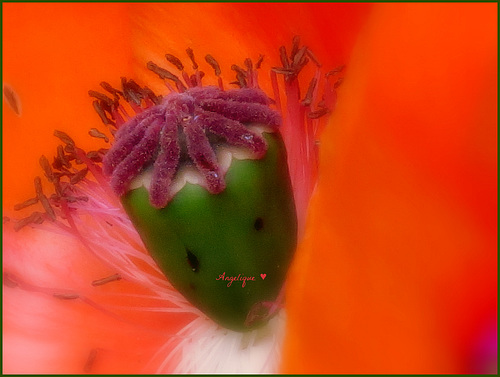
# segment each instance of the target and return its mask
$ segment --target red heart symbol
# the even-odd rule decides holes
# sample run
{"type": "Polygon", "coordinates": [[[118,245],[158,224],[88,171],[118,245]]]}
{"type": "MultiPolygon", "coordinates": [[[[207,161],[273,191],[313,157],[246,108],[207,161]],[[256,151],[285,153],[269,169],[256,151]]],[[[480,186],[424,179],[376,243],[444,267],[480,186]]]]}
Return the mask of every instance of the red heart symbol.
{"type": "Polygon", "coordinates": [[[262,279],[266,279],[264,278],[268,275],[264,274],[262,274],[260,275],[262,279]]]}

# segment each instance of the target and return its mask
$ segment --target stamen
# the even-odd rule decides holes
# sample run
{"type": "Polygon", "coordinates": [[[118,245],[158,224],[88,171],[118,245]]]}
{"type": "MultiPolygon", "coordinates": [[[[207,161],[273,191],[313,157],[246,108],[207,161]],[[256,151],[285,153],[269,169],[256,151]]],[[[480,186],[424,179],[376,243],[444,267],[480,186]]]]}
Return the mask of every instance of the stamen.
{"type": "Polygon", "coordinates": [[[102,158],[106,153],[109,150],[105,149],[102,148],[97,151],[91,151],[86,154],[87,158],[93,161],[94,162],[102,162],[102,158]]]}
{"type": "Polygon", "coordinates": [[[58,157],[60,162],[62,165],[63,166],[67,168],[71,168],[71,164],[68,159],[67,159],[62,145],[59,145],[57,148],[57,157],[58,157]]]}
{"type": "Polygon", "coordinates": [[[42,155],[39,160],[39,163],[43,170],[45,175],[50,182],[52,182],[54,178],[54,174],[51,167],[49,162],[47,158],[43,155],[42,155]]]}
{"type": "Polygon", "coordinates": [[[184,69],[184,67],[182,63],[178,58],[173,55],[169,54],[166,54],[165,56],[167,60],[168,61],[175,66],[178,70],[183,71],[184,69]]]}
{"type": "Polygon", "coordinates": [[[272,67],[271,70],[276,73],[278,74],[282,74],[286,76],[290,76],[295,74],[295,70],[290,68],[276,67],[272,67]]]}
{"type": "Polygon", "coordinates": [[[84,365],[83,370],[86,373],[91,373],[93,366],[94,365],[98,350],[95,348],[93,348],[89,353],[88,357],[84,365]]]}
{"type": "Polygon", "coordinates": [[[247,86],[247,72],[242,68],[235,64],[234,63],[231,67],[231,69],[237,73],[236,77],[237,79],[237,83],[240,87],[241,88],[246,88],[247,86]]]}
{"type": "Polygon", "coordinates": [[[70,179],[70,183],[74,185],[81,181],[81,180],[85,178],[85,177],[88,172],[88,168],[84,168],[73,175],[70,179]]]}
{"type": "Polygon", "coordinates": [[[8,105],[14,112],[17,116],[21,116],[22,111],[21,102],[19,96],[10,85],[4,83],[3,88],[3,95],[5,100],[8,105]]]}
{"type": "Polygon", "coordinates": [[[56,215],[47,197],[43,194],[41,195],[39,195],[38,198],[40,201],[50,219],[50,220],[55,221],[56,219],[56,215]]]}
{"type": "Polygon", "coordinates": [[[116,281],[121,280],[121,275],[117,273],[110,276],[92,281],[92,286],[99,286],[103,285],[116,281]]]}
{"type": "Polygon", "coordinates": [[[13,227],[16,232],[28,225],[33,223],[38,224],[40,224],[44,222],[43,214],[39,212],[34,212],[29,216],[21,219],[16,222],[13,227]]]}
{"type": "Polygon", "coordinates": [[[37,175],[34,180],[35,191],[38,197],[42,195],[43,195],[42,184],[41,185],[41,180],[37,175]]]}
{"type": "Polygon", "coordinates": [[[31,198],[21,203],[17,204],[14,206],[14,210],[17,211],[23,209],[27,207],[35,204],[39,202],[38,197],[33,197],[35,198],[31,198]]]}
{"type": "Polygon", "coordinates": [[[108,83],[103,81],[103,82],[100,83],[100,86],[105,90],[112,94],[114,96],[115,102],[119,101],[119,95],[122,95],[123,97],[123,93],[120,91],[114,88],[108,83]]]}
{"type": "Polygon", "coordinates": [[[100,138],[104,140],[107,144],[109,142],[109,138],[104,134],[95,128],[91,128],[89,131],[89,135],[93,137],[100,138]]]}
{"type": "Polygon", "coordinates": [[[80,295],[75,293],[54,293],[53,296],[54,297],[58,299],[65,300],[74,300],[80,298],[80,295]]]}
{"type": "Polygon", "coordinates": [[[187,48],[186,51],[187,54],[191,61],[192,61],[193,65],[193,69],[197,70],[198,68],[198,64],[196,63],[193,50],[191,48],[187,48]]]}
{"type": "Polygon", "coordinates": [[[290,54],[291,59],[293,60],[299,49],[300,41],[300,36],[294,36],[292,40],[292,46],[290,54]]]}
{"type": "Polygon", "coordinates": [[[152,101],[154,105],[158,105],[161,101],[161,96],[157,96],[151,89],[146,86],[143,89],[143,93],[146,97],[147,98],[152,101]]]}
{"type": "Polygon", "coordinates": [[[150,62],[147,63],[147,68],[155,73],[161,78],[170,80],[174,82],[179,90],[183,91],[187,89],[177,76],[173,74],[167,70],[163,68],[158,66],[154,63],[150,61],[150,62]]]}
{"type": "Polygon", "coordinates": [[[334,84],[334,89],[336,89],[343,83],[343,79],[342,77],[338,79],[334,84]]]}
{"type": "Polygon", "coordinates": [[[220,67],[218,63],[212,55],[208,54],[205,57],[205,59],[209,65],[213,68],[216,76],[219,77],[221,73],[221,71],[220,67]]]}
{"type": "Polygon", "coordinates": [[[92,104],[94,109],[99,116],[101,120],[105,125],[109,125],[114,124],[107,116],[99,101],[95,100],[92,104]]]}
{"type": "Polygon", "coordinates": [[[55,130],[53,134],[61,140],[64,144],[75,146],[75,143],[71,137],[64,132],[56,130],[55,130]]]}
{"type": "Polygon", "coordinates": [[[133,104],[137,106],[140,106],[141,102],[141,98],[140,93],[137,92],[137,90],[136,86],[132,80],[128,80],[124,77],[121,77],[121,84],[123,91],[123,95],[125,100],[132,105],[133,104]]]}
{"type": "Polygon", "coordinates": [[[282,64],[285,69],[291,68],[290,67],[290,65],[286,51],[286,50],[285,46],[280,46],[279,50],[280,58],[282,64]]]}
{"type": "Polygon", "coordinates": [[[258,59],[255,65],[256,70],[257,69],[260,69],[262,63],[264,58],[264,55],[260,54],[258,59]]]}
{"type": "Polygon", "coordinates": [[[253,64],[250,58],[246,58],[244,61],[244,65],[246,66],[248,74],[250,74],[250,73],[253,69],[253,64]]]}
{"type": "Polygon", "coordinates": [[[88,93],[90,96],[95,98],[105,103],[111,108],[115,105],[115,101],[104,94],[101,93],[93,90],[89,90],[88,93]]]}
{"type": "Polygon", "coordinates": [[[327,114],[330,111],[326,108],[322,108],[316,111],[308,113],[308,117],[311,119],[316,119],[321,117],[327,114]]]}
{"type": "Polygon", "coordinates": [[[305,106],[310,106],[312,101],[313,94],[317,84],[317,80],[316,78],[312,78],[309,84],[308,90],[304,99],[302,102],[302,105],[305,106]]]}
{"type": "Polygon", "coordinates": [[[341,72],[345,69],[345,65],[341,65],[341,66],[335,68],[335,69],[329,71],[324,75],[327,77],[335,75],[341,72]]]}
{"type": "Polygon", "coordinates": [[[318,59],[317,58],[314,54],[310,49],[307,49],[306,53],[307,55],[319,69],[322,66],[318,59]]]}
{"type": "Polygon", "coordinates": [[[304,56],[306,53],[307,49],[308,48],[304,46],[296,53],[292,60],[292,67],[300,67],[303,63],[304,65],[304,56]]]}

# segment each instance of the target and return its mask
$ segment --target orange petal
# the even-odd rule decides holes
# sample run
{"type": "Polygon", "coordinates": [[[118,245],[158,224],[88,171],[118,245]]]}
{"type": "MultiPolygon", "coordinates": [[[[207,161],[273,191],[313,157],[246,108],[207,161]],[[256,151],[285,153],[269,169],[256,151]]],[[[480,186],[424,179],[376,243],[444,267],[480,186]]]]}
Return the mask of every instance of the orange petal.
{"type": "Polygon", "coordinates": [[[11,208],[14,204],[34,195],[33,177],[42,173],[37,161],[42,153],[51,160],[59,140],[52,135],[54,129],[65,131],[78,140],[81,147],[88,148],[93,142],[86,132],[99,121],[92,107],[92,101],[86,92],[90,89],[96,89],[102,80],[117,80],[120,75],[130,75],[129,27],[126,7],[122,4],[31,4],[12,3],[3,5],[3,81],[18,94],[22,107],[22,116],[17,116],[3,99],[3,170],[4,188],[3,192],[4,208],[11,208]]]}
{"type": "Polygon", "coordinates": [[[173,314],[156,313],[140,308],[157,305],[158,299],[149,299],[151,292],[136,284],[122,280],[95,287],[90,282],[114,274],[114,270],[106,267],[77,241],[67,236],[57,236],[45,230],[24,228],[21,233],[14,233],[11,228],[4,228],[3,237],[4,264],[3,309],[3,341],[6,346],[3,355],[3,373],[51,374],[112,373],[153,373],[158,365],[150,364],[152,357],[165,343],[168,338],[189,322],[190,317],[173,314]],[[54,299],[53,294],[61,291],[72,291],[85,298],[71,299],[54,299]]]}
{"type": "Polygon", "coordinates": [[[338,112],[321,140],[320,183],[311,207],[306,237],[300,248],[288,290],[289,323],[285,351],[284,373],[471,373],[468,358],[477,344],[478,333],[487,322],[496,323],[497,287],[497,114],[497,4],[391,4],[378,6],[355,50],[340,98],[338,112]]]}

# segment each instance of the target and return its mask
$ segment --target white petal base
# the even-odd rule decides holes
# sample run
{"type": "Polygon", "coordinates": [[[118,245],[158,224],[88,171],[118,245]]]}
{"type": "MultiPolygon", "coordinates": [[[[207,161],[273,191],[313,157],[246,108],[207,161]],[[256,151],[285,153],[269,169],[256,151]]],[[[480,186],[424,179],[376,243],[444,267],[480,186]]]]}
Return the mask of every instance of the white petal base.
{"type": "MultiPolygon", "coordinates": [[[[286,322],[284,310],[281,310],[275,317],[271,319],[265,327],[245,333],[236,332],[222,328],[209,319],[200,317],[192,322],[178,334],[184,339],[169,353],[161,364],[157,372],[162,373],[168,372],[176,374],[266,374],[278,373],[281,359],[281,354],[286,322]],[[171,361],[180,355],[180,361],[172,372],[170,369],[171,361]]],[[[163,353],[161,349],[157,356],[158,358],[163,353]]],[[[165,350],[169,348],[165,343],[165,350]]]]}

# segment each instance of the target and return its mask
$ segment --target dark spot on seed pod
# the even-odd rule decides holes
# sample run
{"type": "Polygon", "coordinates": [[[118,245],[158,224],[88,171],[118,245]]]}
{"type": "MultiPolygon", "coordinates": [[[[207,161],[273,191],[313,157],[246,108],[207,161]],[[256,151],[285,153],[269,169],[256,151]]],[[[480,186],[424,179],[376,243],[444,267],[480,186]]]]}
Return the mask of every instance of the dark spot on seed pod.
{"type": "Polygon", "coordinates": [[[188,249],[186,249],[187,253],[187,261],[193,272],[198,272],[199,270],[199,261],[197,257],[188,249]]]}
{"type": "Polygon", "coordinates": [[[259,231],[259,230],[263,229],[264,223],[263,224],[263,219],[260,217],[259,217],[255,220],[254,225],[255,230],[259,231]]]}

